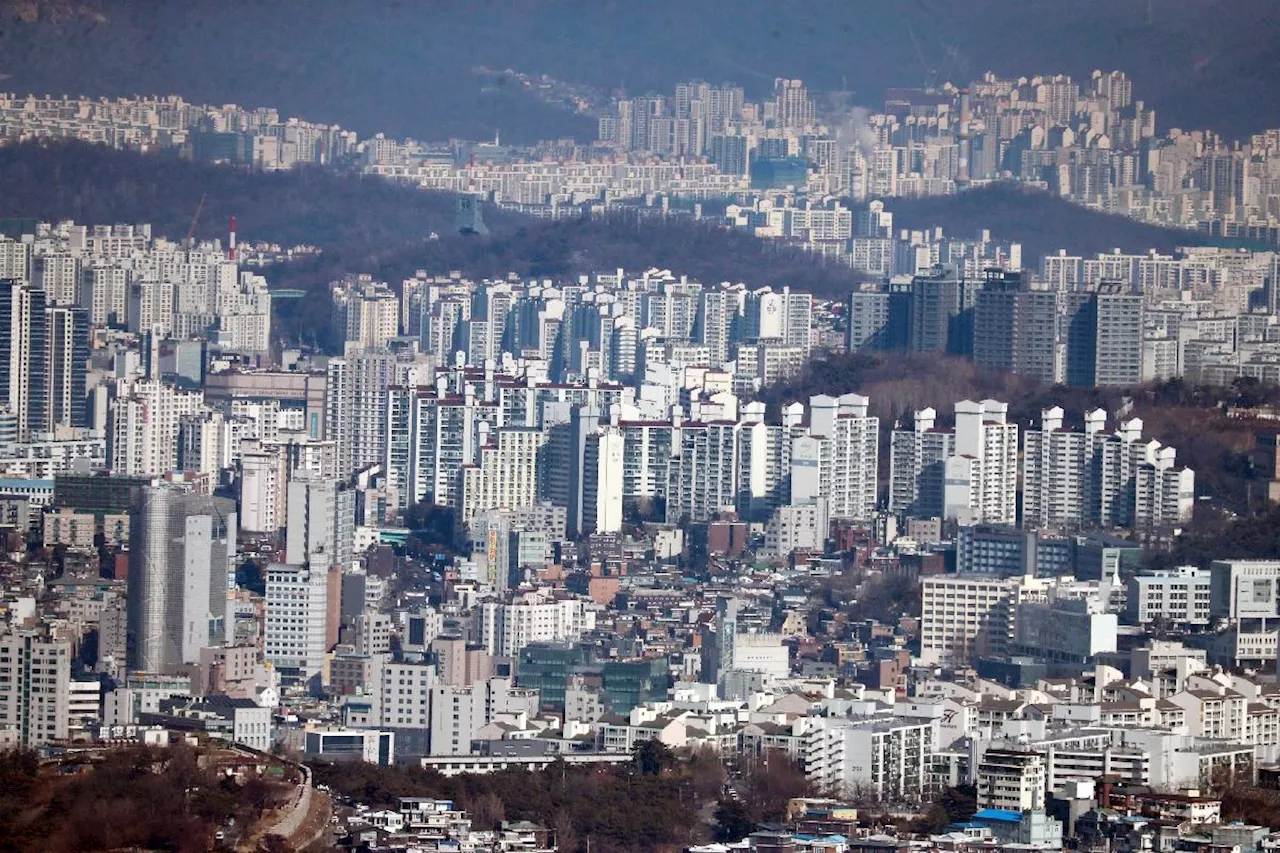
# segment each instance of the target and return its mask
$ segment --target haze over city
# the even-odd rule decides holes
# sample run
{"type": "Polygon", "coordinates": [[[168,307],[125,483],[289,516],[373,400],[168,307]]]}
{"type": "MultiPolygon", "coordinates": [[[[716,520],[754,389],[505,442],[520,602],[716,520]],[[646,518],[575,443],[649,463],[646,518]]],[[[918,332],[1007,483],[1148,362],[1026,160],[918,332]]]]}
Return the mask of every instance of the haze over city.
{"type": "Polygon", "coordinates": [[[1156,850],[1184,853],[1264,853],[1280,841],[1280,89],[1274,4],[1227,0],[808,2],[191,2],[0,0],[0,567],[0,847],[17,851],[107,850],[901,853],[1156,850]]]}

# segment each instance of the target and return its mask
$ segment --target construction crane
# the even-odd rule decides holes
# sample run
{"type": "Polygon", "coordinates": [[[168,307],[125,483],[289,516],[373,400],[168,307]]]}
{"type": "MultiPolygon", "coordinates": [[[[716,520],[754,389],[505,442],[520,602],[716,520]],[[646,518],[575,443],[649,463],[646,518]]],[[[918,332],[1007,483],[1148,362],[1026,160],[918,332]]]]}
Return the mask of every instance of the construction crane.
{"type": "Polygon", "coordinates": [[[185,244],[189,247],[193,245],[194,237],[207,195],[202,193],[201,199],[200,199],[192,219],[186,238],[185,244]]]}

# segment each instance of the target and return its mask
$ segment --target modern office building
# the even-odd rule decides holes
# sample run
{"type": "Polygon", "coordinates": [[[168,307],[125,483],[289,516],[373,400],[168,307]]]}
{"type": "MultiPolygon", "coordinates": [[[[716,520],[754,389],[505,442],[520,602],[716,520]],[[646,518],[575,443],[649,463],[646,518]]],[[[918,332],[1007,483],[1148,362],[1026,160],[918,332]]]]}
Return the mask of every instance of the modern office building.
{"type": "Polygon", "coordinates": [[[199,661],[201,649],[221,642],[225,635],[228,587],[233,583],[236,552],[237,518],[235,501],[193,493],[177,485],[163,484],[142,489],[131,511],[129,563],[127,654],[129,668],[162,674],[199,661]]]}
{"type": "Polygon", "coordinates": [[[1030,577],[1000,578],[985,576],[950,575],[922,577],[921,658],[927,664],[971,662],[985,656],[1006,657],[1014,635],[1018,605],[1024,601],[1043,600],[1047,582],[1030,577]]]}
{"type": "Polygon", "coordinates": [[[264,645],[264,659],[279,672],[283,685],[304,685],[317,688],[325,664],[325,656],[337,635],[337,625],[331,614],[333,593],[340,575],[327,566],[270,564],[266,570],[264,645]]]}
{"type": "Polygon", "coordinates": [[[1173,569],[1151,570],[1129,578],[1126,602],[1128,619],[1138,625],[1150,625],[1157,622],[1172,626],[1203,626],[1209,623],[1211,616],[1211,574],[1193,566],[1181,566],[1173,569]]]}

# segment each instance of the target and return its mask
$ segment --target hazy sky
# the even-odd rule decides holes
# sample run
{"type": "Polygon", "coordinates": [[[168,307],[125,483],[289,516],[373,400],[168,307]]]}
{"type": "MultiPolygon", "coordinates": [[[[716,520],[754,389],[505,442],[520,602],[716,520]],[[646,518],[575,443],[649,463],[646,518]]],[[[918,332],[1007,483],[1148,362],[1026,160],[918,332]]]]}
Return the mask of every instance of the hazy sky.
{"type": "Polygon", "coordinates": [[[469,69],[477,64],[544,74],[606,88],[624,84],[632,91],[667,90],[679,79],[734,80],[758,96],[778,76],[800,76],[815,90],[849,87],[860,102],[875,106],[885,87],[922,85],[927,79],[964,81],[988,69],[1004,74],[1066,71],[1083,79],[1093,67],[1123,68],[1135,79],[1136,93],[1157,107],[1161,127],[1211,125],[1232,136],[1280,124],[1280,21],[1273,0],[881,0],[814,0],[810,2],[662,0],[636,2],[493,0],[422,2],[387,0],[187,0],[183,3],[100,0],[69,5],[89,7],[95,16],[27,24],[7,20],[0,35],[0,66],[8,90],[77,94],[177,93],[196,100],[277,106],[290,113],[374,131],[436,139],[452,135],[489,136],[498,124],[508,139],[592,132],[593,124],[503,91],[484,93],[469,69]]]}

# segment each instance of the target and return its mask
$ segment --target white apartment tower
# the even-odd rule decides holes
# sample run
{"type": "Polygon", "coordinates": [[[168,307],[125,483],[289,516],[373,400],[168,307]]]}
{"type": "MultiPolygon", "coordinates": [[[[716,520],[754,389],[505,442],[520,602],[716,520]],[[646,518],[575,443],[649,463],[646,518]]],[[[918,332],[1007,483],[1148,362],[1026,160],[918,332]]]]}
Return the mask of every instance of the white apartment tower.
{"type": "Polygon", "coordinates": [[[895,429],[891,438],[889,508],[891,512],[920,517],[940,517],[944,511],[945,461],[954,454],[955,431],[936,426],[937,412],[930,407],[914,412],[912,429],[895,429]]]}
{"type": "Polygon", "coordinates": [[[111,402],[108,438],[108,454],[111,470],[114,474],[159,476],[178,470],[179,427],[183,417],[200,413],[203,409],[203,393],[199,391],[182,391],[156,380],[148,379],[134,383],[124,394],[111,402]]]}
{"type": "Polygon", "coordinates": [[[71,647],[70,642],[45,639],[33,632],[17,631],[0,636],[0,656],[5,663],[0,669],[0,728],[16,730],[19,745],[29,748],[68,739],[70,701],[71,647]]]}
{"type": "Polygon", "coordinates": [[[240,467],[239,488],[241,523],[242,530],[258,533],[274,533],[285,525],[287,473],[284,455],[276,448],[257,448],[244,450],[240,455],[239,463],[240,467]]]}
{"type": "Polygon", "coordinates": [[[1176,450],[1142,437],[1143,422],[1136,418],[1124,421],[1114,433],[1105,433],[1106,413],[1098,408],[1085,413],[1083,432],[1063,429],[1063,411],[1055,406],[1042,412],[1042,427],[1024,434],[1023,525],[1029,527],[1055,527],[1063,529],[1130,527],[1144,528],[1181,523],[1189,518],[1194,505],[1195,478],[1192,470],[1176,467],[1176,450]]]}
{"type": "Polygon", "coordinates": [[[337,442],[339,470],[349,472],[384,461],[384,452],[387,435],[387,394],[393,380],[395,357],[386,352],[363,352],[329,360],[325,407],[326,438],[337,442]]]}
{"type": "Polygon", "coordinates": [[[341,341],[365,349],[385,347],[390,339],[398,336],[400,323],[399,313],[400,303],[394,293],[383,282],[374,282],[365,275],[358,279],[335,282],[332,286],[335,331],[341,341]]]}
{"type": "Polygon", "coordinates": [[[1029,527],[1055,527],[1070,530],[1086,527],[1092,519],[1091,500],[1094,495],[1090,474],[1096,444],[1105,426],[1106,413],[1097,409],[1086,412],[1084,432],[1063,429],[1064,412],[1059,406],[1042,411],[1040,429],[1027,431],[1023,438],[1024,451],[1023,524],[1029,527]]]}
{"type": "Polygon", "coordinates": [[[541,429],[526,427],[512,427],[497,430],[480,449],[480,465],[463,468],[462,475],[461,523],[466,524],[479,512],[491,509],[516,509],[532,506],[538,502],[538,471],[539,453],[546,437],[541,429]]]}
{"type": "Polygon", "coordinates": [[[582,504],[583,516],[583,531],[587,533],[615,533],[621,531],[623,519],[623,474],[624,440],[622,431],[616,426],[604,426],[587,436],[582,465],[584,472],[582,504]]]}
{"type": "Polygon", "coordinates": [[[976,403],[968,400],[956,403],[956,416],[954,456],[945,462],[944,516],[965,523],[1016,524],[1016,501],[1018,466],[1018,427],[1007,421],[1007,404],[991,400],[976,403]]]}
{"type": "Polygon", "coordinates": [[[869,415],[869,399],[853,393],[837,398],[821,395],[810,399],[810,434],[822,442],[819,459],[819,495],[826,499],[829,516],[834,518],[867,519],[873,515],[877,506],[878,485],[879,419],[869,415]]]}
{"type": "Polygon", "coordinates": [[[956,403],[954,430],[936,428],[936,413],[931,408],[916,412],[912,430],[895,430],[892,437],[889,510],[919,517],[944,516],[965,523],[1013,524],[1016,520],[1016,499],[1018,464],[1018,427],[1007,421],[1007,404],[991,400],[976,402],[966,400],[956,403]]]}

